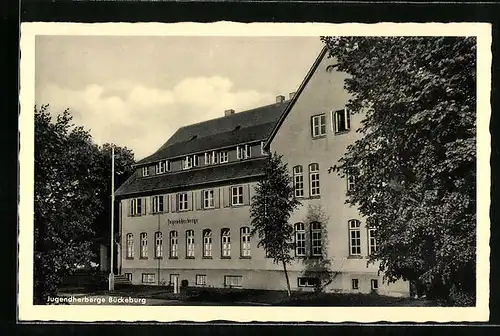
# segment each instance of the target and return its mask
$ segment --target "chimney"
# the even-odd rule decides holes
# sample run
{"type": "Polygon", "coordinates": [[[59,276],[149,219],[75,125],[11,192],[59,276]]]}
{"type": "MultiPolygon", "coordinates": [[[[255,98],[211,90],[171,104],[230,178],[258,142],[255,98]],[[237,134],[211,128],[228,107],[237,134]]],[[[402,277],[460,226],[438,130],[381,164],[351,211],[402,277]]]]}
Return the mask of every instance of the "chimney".
{"type": "Polygon", "coordinates": [[[278,95],[276,98],[276,103],[279,104],[284,102],[285,100],[285,96],[281,95],[278,95]]]}
{"type": "Polygon", "coordinates": [[[295,96],[296,92],[293,92],[289,93],[289,99],[291,99],[295,96]]]}
{"type": "Polygon", "coordinates": [[[225,116],[229,116],[234,114],[235,112],[235,110],[233,109],[229,109],[225,110],[225,116]]]}

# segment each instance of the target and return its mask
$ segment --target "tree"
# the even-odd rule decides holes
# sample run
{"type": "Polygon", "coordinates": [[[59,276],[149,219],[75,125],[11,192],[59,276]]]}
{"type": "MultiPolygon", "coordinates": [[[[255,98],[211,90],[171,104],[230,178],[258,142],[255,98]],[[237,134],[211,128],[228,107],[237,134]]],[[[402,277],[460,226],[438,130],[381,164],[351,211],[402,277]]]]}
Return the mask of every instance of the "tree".
{"type": "Polygon", "coordinates": [[[426,286],[428,296],[451,300],[454,305],[474,304],[475,295],[476,185],[475,155],[476,109],[476,47],[474,38],[447,37],[323,37],[322,41],[327,45],[329,57],[334,57],[337,62],[334,68],[348,74],[344,87],[352,96],[347,105],[351,113],[365,113],[358,131],[363,136],[349,147],[336,167],[339,175],[356,174],[356,187],[348,196],[348,203],[355,204],[366,218],[367,225],[376,229],[379,245],[378,251],[370,257],[370,261],[380,260],[380,267],[389,281],[401,279],[419,282],[426,286]]]}
{"type": "MultiPolygon", "coordinates": [[[[89,263],[95,256],[92,250],[92,240],[99,229],[96,220],[105,209],[110,207],[110,176],[107,172],[110,168],[111,160],[107,158],[108,147],[101,148],[93,143],[90,135],[84,128],[73,125],[71,115],[67,109],[53,120],[47,104],[35,108],[35,151],[34,250],[34,303],[39,304],[47,303],[47,297],[55,294],[58,286],[64,276],[72,274],[78,266],[89,263]]],[[[127,170],[118,167],[117,171],[127,170]]],[[[119,149],[119,153],[128,151],[119,149]]]]}
{"type": "Polygon", "coordinates": [[[278,264],[281,263],[286,277],[288,295],[291,295],[290,283],[286,267],[293,259],[290,252],[293,247],[293,226],[287,222],[292,212],[301,204],[294,196],[294,191],[292,181],[286,164],[282,162],[282,157],[275,152],[267,158],[265,166],[265,177],[256,185],[256,193],[252,199],[252,203],[250,212],[252,220],[252,228],[251,232],[252,236],[257,234],[259,238],[258,247],[263,247],[266,253],[267,257],[272,258],[274,263],[278,264]]]}

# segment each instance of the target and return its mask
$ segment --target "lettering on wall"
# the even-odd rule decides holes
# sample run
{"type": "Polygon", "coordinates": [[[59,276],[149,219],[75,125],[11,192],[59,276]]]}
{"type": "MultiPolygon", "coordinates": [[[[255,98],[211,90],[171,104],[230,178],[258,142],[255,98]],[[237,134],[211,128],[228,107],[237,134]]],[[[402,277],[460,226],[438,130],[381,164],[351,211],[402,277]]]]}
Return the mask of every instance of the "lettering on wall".
{"type": "Polygon", "coordinates": [[[169,225],[182,224],[196,224],[198,223],[198,219],[182,219],[172,220],[168,219],[168,223],[169,225]]]}

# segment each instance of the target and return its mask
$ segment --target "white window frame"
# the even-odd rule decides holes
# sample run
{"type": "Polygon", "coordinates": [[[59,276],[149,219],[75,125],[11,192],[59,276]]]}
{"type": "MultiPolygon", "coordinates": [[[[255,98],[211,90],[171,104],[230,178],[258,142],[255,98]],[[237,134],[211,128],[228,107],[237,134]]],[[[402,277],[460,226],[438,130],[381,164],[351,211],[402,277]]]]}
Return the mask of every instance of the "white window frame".
{"type": "Polygon", "coordinates": [[[261,155],[268,155],[268,151],[266,150],[265,149],[265,142],[263,141],[261,141],[261,155]]]}
{"type": "Polygon", "coordinates": [[[215,207],[214,198],[214,191],[213,189],[209,189],[207,190],[203,190],[203,208],[206,209],[210,209],[215,207]]]}
{"type": "Polygon", "coordinates": [[[240,228],[240,256],[243,257],[247,257],[245,258],[251,257],[251,244],[250,239],[251,241],[250,228],[248,227],[244,227],[240,228]]]}
{"type": "Polygon", "coordinates": [[[348,172],[346,173],[347,187],[347,191],[349,192],[354,190],[356,183],[356,177],[354,173],[350,173],[348,172]]]}
{"type": "Polygon", "coordinates": [[[155,195],[157,196],[152,196],[152,213],[163,213],[165,208],[165,200],[164,195],[155,195]]]}
{"type": "Polygon", "coordinates": [[[231,230],[228,228],[225,228],[221,229],[221,257],[226,258],[227,258],[231,257],[231,230]]]}
{"type": "Polygon", "coordinates": [[[332,119],[333,127],[332,127],[335,134],[340,133],[342,133],[350,131],[351,125],[351,116],[350,111],[346,108],[342,109],[344,110],[340,110],[332,111],[332,119]],[[340,125],[341,122],[338,117],[341,112],[344,116],[343,121],[343,125],[340,125]]]}
{"type": "Polygon", "coordinates": [[[205,163],[203,164],[208,165],[212,164],[212,153],[210,152],[205,152],[204,157],[205,155],[205,162],[204,160],[205,163]]]}
{"type": "Polygon", "coordinates": [[[378,279],[371,279],[370,284],[371,282],[371,290],[378,290],[379,288],[379,286],[378,279]]]}
{"type": "Polygon", "coordinates": [[[352,256],[360,256],[361,254],[361,225],[360,221],[355,219],[352,219],[348,221],[349,231],[349,254],[352,256]]]}
{"type": "Polygon", "coordinates": [[[294,193],[295,197],[304,197],[304,184],[303,167],[300,165],[296,165],[298,166],[293,167],[293,173],[294,189],[294,193]]]}
{"type": "Polygon", "coordinates": [[[311,255],[314,256],[322,256],[322,228],[321,223],[317,222],[312,222],[310,227],[311,231],[311,255]]]}
{"type": "Polygon", "coordinates": [[[204,229],[206,230],[203,230],[203,257],[212,257],[212,230],[208,229],[204,229]]]}
{"type": "Polygon", "coordinates": [[[170,258],[178,258],[178,231],[174,230],[169,232],[169,254],[170,258]]]}
{"type": "Polygon", "coordinates": [[[306,234],[305,227],[304,223],[301,222],[294,224],[295,228],[295,255],[299,257],[303,257],[306,256],[306,234]]]}
{"type": "Polygon", "coordinates": [[[324,114],[319,114],[311,117],[311,127],[312,137],[314,138],[321,137],[326,135],[326,114],[322,113],[324,114]]]}
{"type": "Polygon", "coordinates": [[[143,259],[147,259],[148,257],[148,248],[147,233],[145,232],[141,232],[140,237],[140,246],[141,250],[140,251],[140,258],[143,259]]]}
{"type": "Polygon", "coordinates": [[[317,163],[311,163],[309,166],[309,173],[310,191],[310,195],[311,197],[315,197],[320,196],[320,181],[319,168],[319,164],[317,163]]]}
{"type": "Polygon", "coordinates": [[[227,150],[224,150],[219,152],[219,163],[225,163],[229,162],[229,154],[227,150]]]}
{"type": "Polygon", "coordinates": [[[378,231],[374,228],[368,228],[368,251],[370,255],[376,252],[378,248],[378,246],[376,236],[376,231],[378,231]]]}
{"type": "Polygon", "coordinates": [[[186,237],[185,235],[186,241],[186,257],[189,258],[194,258],[195,256],[195,235],[194,230],[190,229],[191,230],[186,230],[186,237]]]}
{"type": "Polygon", "coordinates": [[[243,186],[235,186],[231,187],[231,205],[234,206],[239,206],[244,204],[243,195],[243,186]],[[235,190],[237,191],[235,194],[235,190]],[[236,199],[236,203],[235,201],[236,199]]]}
{"type": "Polygon", "coordinates": [[[319,278],[311,277],[297,277],[298,287],[314,287],[315,285],[309,280],[316,279],[318,282],[319,280],[319,278]]]}
{"type": "Polygon", "coordinates": [[[158,231],[156,232],[155,233],[155,258],[163,258],[163,236],[162,232],[158,231]]]}
{"type": "Polygon", "coordinates": [[[219,163],[218,162],[218,156],[219,156],[217,152],[216,151],[212,151],[211,158],[212,158],[212,162],[210,163],[215,164],[219,163]]]}
{"type": "Polygon", "coordinates": [[[191,156],[186,156],[183,161],[183,170],[190,169],[193,167],[193,157],[191,156]]]}
{"type": "Polygon", "coordinates": [[[153,273],[142,273],[142,283],[155,283],[155,274],[153,273]]]}
{"type": "Polygon", "coordinates": [[[130,259],[134,258],[134,236],[132,233],[128,233],[126,236],[126,258],[130,259]]]}
{"type": "Polygon", "coordinates": [[[142,167],[142,176],[145,177],[149,176],[149,168],[147,165],[146,167],[142,167]]]}
{"type": "Polygon", "coordinates": [[[135,198],[130,200],[130,212],[131,216],[141,216],[142,214],[143,209],[142,198],[135,198]]]}
{"type": "Polygon", "coordinates": [[[196,274],[195,279],[195,284],[198,286],[206,286],[207,284],[206,279],[207,281],[207,275],[205,274],[196,274]]]}
{"type": "Polygon", "coordinates": [[[198,167],[199,165],[199,156],[196,154],[192,156],[193,159],[192,160],[193,162],[192,167],[198,167]]]}
{"type": "Polygon", "coordinates": [[[230,275],[225,275],[224,278],[224,286],[227,287],[233,288],[234,287],[242,287],[242,276],[230,275]]]}
{"type": "Polygon", "coordinates": [[[178,197],[178,210],[181,211],[187,211],[189,208],[188,195],[189,194],[185,192],[183,193],[179,193],[177,197],[178,197]]]}
{"type": "Polygon", "coordinates": [[[124,274],[129,282],[132,282],[133,274],[131,273],[124,273],[124,274]]]}

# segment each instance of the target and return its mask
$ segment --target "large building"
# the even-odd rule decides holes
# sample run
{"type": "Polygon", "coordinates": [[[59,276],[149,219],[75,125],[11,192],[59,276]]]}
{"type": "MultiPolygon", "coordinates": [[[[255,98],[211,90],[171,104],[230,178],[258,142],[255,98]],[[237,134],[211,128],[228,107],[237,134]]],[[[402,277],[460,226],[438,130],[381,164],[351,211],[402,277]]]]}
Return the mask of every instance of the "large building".
{"type": "Polygon", "coordinates": [[[351,114],[344,108],[349,97],[344,89],[344,74],[332,70],[333,59],[328,58],[323,48],[296,92],[287,97],[279,95],[273,104],[237,113],[233,110],[221,111],[221,117],[181,128],[153,154],[136,163],[136,172],[115,192],[119,201],[121,245],[119,249],[119,270],[134,284],[164,285],[187,280],[189,286],[232,287],[263,289],[286,289],[286,279],[281,265],[274,264],[257,245],[257,237],[250,237],[251,222],[250,209],[254,188],[263,175],[263,166],[268,153],[276,152],[282,155],[294,180],[295,194],[302,204],[290,219],[295,229],[295,259],[288,269],[291,286],[293,290],[309,289],[321,282],[327,291],[368,293],[374,290],[381,294],[405,296],[410,294],[408,282],[385,283],[377,265],[367,263],[369,253],[377,248],[374,231],[368,228],[356,208],[345,204],[346,192],[356,184],[353,178],[342,178],[330,169],[344,153],[347,146],[359,136],[356,132],[362,116],[351,114]]]}

